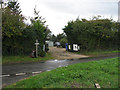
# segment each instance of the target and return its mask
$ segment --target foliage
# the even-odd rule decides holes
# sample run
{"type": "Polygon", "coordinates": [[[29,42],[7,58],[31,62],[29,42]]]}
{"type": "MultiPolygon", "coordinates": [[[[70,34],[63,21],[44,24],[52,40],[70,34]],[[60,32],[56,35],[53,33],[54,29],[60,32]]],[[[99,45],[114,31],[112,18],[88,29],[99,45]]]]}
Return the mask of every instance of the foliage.
{"type": "Polygon", "coordinates": [[[66,37],[65,33],[60,33],[62,34],[58,34],[56,37],[53,33],[53,36],[52,34],[49,40],[53,41],[55,45],[55,42],[60,42],[62,47],[65,48],[65,43],[69,42],[67,41],[67,37],[66,37]]]}
{"type": "Polygon", "coordinates": [[[60,68],[58,68],[54,70],[47,72],[43,72],[40,74],[32,77],[28,77],[27,79],[20,81],[7,87],[8,88],[95,88],[94,85],[94,83],[100,83],[98,84],[102,87],[100,88],[118,88],[118,58],[111,58],[113,59],[108,59],[96,61],[89,62],[87,63],[83,63],[75,64],[60,68]]]}
{"type": "Polygon", "coordinates": [[[35,49],[35,44],[34,44],[37,38],[40,44],[39,47],[39,53],[37,53],[41,56],[45,56],[45,52],[43,50],[43,44],[45,44],[45,41],[47,36],[50,32],[50,31],[46,25],[45,27],[45,22],[46,22],[40,15],[39,17],[39,12],[34,9],[34,16],[36,17],[29,19],[31,20],[31,24],[29,25],[25,25],[24,21],[25,19],[21,13],[21,9],[20,8],[19,3],[15,2],[8,2],[7,6],[4,8],[3,9],[2,13],[3,17],[2,21],[3,25],[2,38],[3,42],[2,46],[3,44],[3,55],[29,55],[32,51],[33,50],[35,49]]]}
{"type": "Polygon", "coordinates": [[[65,35],[64,33],[60,33],[62,34],[58,34],[57,37],[57,41],[59,41],[66,36],[65,35]]]}
{"type": "Polygon", "coordinates": [[[65,44],[68,42],[66,37],[65,37],[61,39],[60,42],[62,47],[65,48],[65,44]]]}
{"type": "Polygon", "coordinates": [[[71,43],[76,43],[81,45],[81,50],[86,50],[86,51],[98,49],[110,49],[108,48],[118,49],[118,33],[119,35],[118,26],[119,24],[115,23],[117,22],[114,22],[110,19],[111,20],[107,19],[100,19],[99,17],[95,17],[91,20],[87,20],[85,19],[79,20],[77,17],[76,21],[72,21],[68,22],[68,25],[63,29],[66,35],[67,35],[68,43],[73,44],[71,43]]]}
{"type": "Polygon", "coordinates": [[[24,17],[22,16],[20,12],[22,11],[18,11],[19,9],[18,5],[20,4],[14,3],[13,5],[13,2],[9,2],[8,6],[2,9],[2,39],[3,51],[3,55],[13,54],[14,53],[18,54],[18,53],[21,49],[21,47],[19,43],[19,40],[22,35],[22,31],[25,25],[23,21],[24,17]],[[13,8],[14,5],[14,10],[13,8]]]}
{"type": "Polygon", "coordinates": [[[39,12],[35,11],[37,10],[35,8],[34,11],[35,17],[33,18],[31,18],[31,23],[32,21],[31,27],[33,31],[34,31],[36,35],[34,37],[34,41],[37,39],[40,44],[38,50],[39,51],[38,54],[43,57],[44,55],[45,57],[45,52],[43,50],[43,46],[45,43],[45,39],[46,41],[47,36],[50,32],[50,30],[45,26],[45,22],[46,22],[40,15],[39,17],[39,12]]]}
{"type": "Polygon", "coordinates": [[[57,37],[57,41],[60,42],[62,47],[65,48],[65,44],[67,43],[67,39],[65,33],[60,33],[62,34],[58,34],[57,37]]]}
{"type": "Polygon", "coordinates": [[[54,34],[50,36],[49,40],[53,41],[54,43],[57,42],[57,38],[54,34]]]}

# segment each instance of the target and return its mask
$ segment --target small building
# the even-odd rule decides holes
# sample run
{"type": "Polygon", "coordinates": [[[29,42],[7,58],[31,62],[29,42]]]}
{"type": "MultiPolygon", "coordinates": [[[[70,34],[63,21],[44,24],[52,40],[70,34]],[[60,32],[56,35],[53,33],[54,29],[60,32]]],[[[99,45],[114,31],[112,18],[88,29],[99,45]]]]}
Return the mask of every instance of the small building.
{"type": "Polygon", "coordinates": [[[52,47],[53,45],[53,41],[46,41],[45,41],[47,45],[48,43],[48,47],[52,47]]]}

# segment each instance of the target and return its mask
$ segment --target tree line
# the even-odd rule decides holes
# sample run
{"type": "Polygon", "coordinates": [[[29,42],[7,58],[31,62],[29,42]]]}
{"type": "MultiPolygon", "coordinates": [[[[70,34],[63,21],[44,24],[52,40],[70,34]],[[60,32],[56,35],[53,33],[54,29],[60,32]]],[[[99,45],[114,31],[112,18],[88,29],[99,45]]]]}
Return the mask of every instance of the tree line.
{"type": "Polygon", "coordinates": [[[47,36],[50,31],[46,25],[45,24],[45,19],[40,16],[39,17],[39,13],[35,8],[33,14],[34,12],[35,17],[31,18],[33,17],[30,18],[31,24],[29,25],[25,24],[25,22],[23,22],[27,19],[20,13],[22,12],[21,10],[18,2],[8,2],[6,6],[3,7],[5,8],[1,8],[2,10],[2,54],[5,55],[27,55],[31,53],[35,48],[35,44],[34,44],[37,38],[40,44],[39,47],[39,55],[41,56],[45,56],[45,53],[42,48],[43,48],[43,44],[45,44],[45,39],[46,41],[47,36]]]}
{"type": "Polygon", "coordinates": [[[120,44],[120,38],[119,40],[120,33],[119,29],[120,27],[120,23],[116,22],[111,19],[101,19],[100,16],[97,16],[90,20],[82,19],[81,20],[78,18],[74,21],[69,21],[68,23],[63,29],[64,32],[67,36],[68,43],[71,44],[75,43],[80,45],[81,50],[86,51],[95,50],[99,50],[118,49],[118,47],[120,44]]]}
{"type": "Polygon", "coordinates": [[[63,33],[59,34],[61,33],[57,34],[56,37],[53,33],[53,35],[50,35],[49,40],[53,41],[53,42],[55,46],[55,42],[60,42],[62,47],[65,48],[65,44],[69,41],[67,41],[67,35],[66,37],[65,33],[63,33]]]}

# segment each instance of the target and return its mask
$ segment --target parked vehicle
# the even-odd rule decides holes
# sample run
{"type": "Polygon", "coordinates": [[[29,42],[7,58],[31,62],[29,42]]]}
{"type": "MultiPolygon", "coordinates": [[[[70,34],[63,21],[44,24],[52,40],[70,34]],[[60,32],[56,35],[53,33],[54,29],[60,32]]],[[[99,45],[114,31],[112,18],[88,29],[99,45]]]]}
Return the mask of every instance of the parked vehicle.
{"type": "Polygon", "coordinates": [[[55,42],[55,46],[60,47],[61,45],[61,43],[59,42],[55,42]]]}

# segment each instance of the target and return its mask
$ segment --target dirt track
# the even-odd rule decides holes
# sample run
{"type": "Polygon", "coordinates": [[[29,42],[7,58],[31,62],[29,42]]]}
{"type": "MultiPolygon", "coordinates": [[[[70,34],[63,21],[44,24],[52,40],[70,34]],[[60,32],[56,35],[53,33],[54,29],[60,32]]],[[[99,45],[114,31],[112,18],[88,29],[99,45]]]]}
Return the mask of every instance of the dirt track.
{"type": "Polygon", "coordinates": [[[52,56],[56,58],[54,59],[76,59],[80,58],[89,57],[89,56],[77,54],[71,53],[66,51],[65,48],[61,48],[53,47],[49,47],[50,50],[49,51],[52,55],[52,56]]]}

